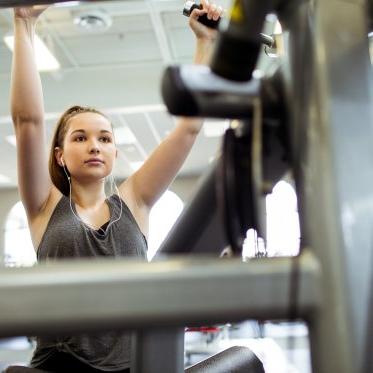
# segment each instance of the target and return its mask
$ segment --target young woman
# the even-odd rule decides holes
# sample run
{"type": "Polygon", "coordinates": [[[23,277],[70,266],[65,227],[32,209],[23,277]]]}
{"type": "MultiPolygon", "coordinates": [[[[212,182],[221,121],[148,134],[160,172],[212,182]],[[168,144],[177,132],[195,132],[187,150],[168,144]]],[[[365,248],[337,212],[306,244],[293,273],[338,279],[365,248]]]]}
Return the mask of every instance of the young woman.
{"type": "MultiPolygon", "coordinates": [[[[107,198],[105,194],[105,180],[111,174],[117,154],[112,126],[109,119],[99,111],[88,107],[74,106],[64,113],[57,124],[49,157],[49,172],[45,144],[44,109],[41,82],[35,65],[33,46],[35,26],[45,7],[16,8],[14,12],[15,44],[11,89],[11,109],[17,142],[19,188],[22,201],[26,210],[33,243],[40,261],[64,258],[108,256],[128,256],[145,258],[149,216],[150,209],[173,180],[188,154],[202,125],[202,121],[181,118],[173,131],[156,149],[142,167],[118,187],[118,193],[107,198]]],[[[113,371],[128,372],[130,364],[130,345],[129,336],[122,332],[114,331],[93,335],[46,337],[37,338],[37,347],[31,362],[31,367],[54,372],[86,372],[113,371]]],[[[204,0],[202,10],[195,10],[190,19],[190,26],[196,36],[195,63],[206,63],[216,32],[196,22],[198,16],[207,13],[209,18],[218,19],[222,13],[221,8],[204,0]]]]}

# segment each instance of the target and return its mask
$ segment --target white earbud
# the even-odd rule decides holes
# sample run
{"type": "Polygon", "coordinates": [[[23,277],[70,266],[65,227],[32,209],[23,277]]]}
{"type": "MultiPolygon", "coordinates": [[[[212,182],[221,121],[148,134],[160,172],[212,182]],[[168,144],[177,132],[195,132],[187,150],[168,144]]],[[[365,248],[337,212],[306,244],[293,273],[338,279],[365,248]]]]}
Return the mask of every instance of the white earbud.
{"type": "Polygon", "coordinates": [[[62,156],[60,159],[61,165],[63,168],[65,174],[70,184],[70,177],[66,170],[64,162],[62,156]]]}

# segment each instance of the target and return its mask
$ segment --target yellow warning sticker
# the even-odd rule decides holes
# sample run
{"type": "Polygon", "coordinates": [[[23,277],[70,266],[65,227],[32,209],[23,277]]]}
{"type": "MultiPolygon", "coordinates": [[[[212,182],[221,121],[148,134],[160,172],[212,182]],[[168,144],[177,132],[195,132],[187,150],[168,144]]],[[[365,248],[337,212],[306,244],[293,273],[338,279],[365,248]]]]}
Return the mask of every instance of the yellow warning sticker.
{"type": "Polygon", "coordinates": [[[242,8],[241,0],[235,0],[230,12],[230,20],[234,21],[235,22],[240,22],[243,20],[244,16],[242,8]]]}

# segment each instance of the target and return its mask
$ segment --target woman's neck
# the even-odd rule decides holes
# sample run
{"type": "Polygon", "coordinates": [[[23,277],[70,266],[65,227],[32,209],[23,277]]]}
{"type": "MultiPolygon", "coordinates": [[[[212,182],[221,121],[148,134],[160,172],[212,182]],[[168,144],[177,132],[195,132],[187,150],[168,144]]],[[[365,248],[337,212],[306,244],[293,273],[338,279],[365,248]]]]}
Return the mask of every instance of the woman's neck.
{"type": "Polygon", "coordinates": [[[104,186],[104,182],[83,184],[76,181],[72,179],[72,200],[78,205],[83,208],[91,208],[102,204],[106,199],[105,191],[104,186]]]}

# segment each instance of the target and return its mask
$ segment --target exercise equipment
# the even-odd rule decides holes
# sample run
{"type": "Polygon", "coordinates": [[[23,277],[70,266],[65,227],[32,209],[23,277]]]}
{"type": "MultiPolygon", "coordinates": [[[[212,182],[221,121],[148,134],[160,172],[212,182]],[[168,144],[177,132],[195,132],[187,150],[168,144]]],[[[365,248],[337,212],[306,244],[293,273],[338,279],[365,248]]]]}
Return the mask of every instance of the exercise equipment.
{"type": "Polygon", "coordinates": [[[250,349],[243,347],[232,347],[215,355],[185,370],[186,373],[228,373],[226,372],[235,373],[264,373],[263,365],[250,349]]]}
{"type": "MultiPolygon", "coordinates": [[[[197,8],[197,9],[201,9],[204,7],[200,4],[197,4],[197,3],[191,0],[187,0],[184,5],[183,11],[183,15],[189,17],[193,10],[197,8]]],[[[198,18],[198,21],[208,27],[214,29],[218,29],[220,22],[221,19],[216,20],[208,19],[206,13],[198,18]]],[[[269,35],[267,35],[263,33],[259,33],[260,39],[262,43],[270,48],[273,48],[275,43],[274,38],[269,35]]]]}
{"type": "MultiPolygon", "coordinates": [[[[201,9],[203,8],[202,4],[198,4],[193,1],[189,0],[185,2],[183,10],[183,15],[189,17],[190,15],[194,9],[201,9]]],[[[198,18],[198,22],[202,23],[204,25],[210,28],[217,29],[219,26],[220,22],[220,18],[217,20],[208,19],[206,14],[203,15],[198,18]]]]}
{"type": "MultiPolygon", "coordinates": [[[[296,299],[302,294],[298,287],[302,269],[297,261],[309,250],[315,255],[322,275],[324,306],[311,317],[310,334],[313,368],[314,372],[369,372],[373,364],[371,349],[373,324],[372,311],[373,304],[372,273],[373,255],[370,238],[373,209],[367,206],[373,195],[368,186],[372,183],[371,150],[373,107],[372,69],[370,61],[367,35],[372,23],[372,1],[342,3],[337,1],[297,2],[273,1],[263,2],[249,1],[234,1],[229,27],[221,32],[210,68],[204,70],[206,85],[195,84],[196,77],[201,75],[201,68],[188,66],[172,67],[165,71],[163,83],[163,97],[170,112],[177,111],[179,115],[199,116],[202,112],[216,118],[253,118],[254,103],[260,100],[263,120],[260,144],[271,151],[274,158],[281,159],[281,147],[273,147],[265,131],[265,121],[269,116],[265,107],[273,107],[280,124],[274,125],[282,132],[275,143],[284,145],[294,177],[297,191],[302,238],[300,257],[294,258],[289,278],[293,286],[289,298],[289,319],[300,317],[296,299]],[[288,37],[286,54],[280,62],[276,81],[266,78],[258,80],[251,78],[259,53],[259,42],[256,36],[261,28],[264,16],[269,11],[276,12],[288,37]],[[277,105],[272,105],[271,94],[284,100],[277,105]],[[188,98],[187,105],[181,106],[182,98],[188,98]],[[240,103],[247,101],[246,114],[240,103]],[[265,84],[269,95],[265,96],[262,88],[265,84]],[[357,208],[363,202],[365,209],[357,208]],[[219,110],[217,102],[224,104],[219,110]],[[184,77],[188,70],[188,82],[184,77]],[[170,100],[171,91],[175,97],[170,100]]],[[[246,159],[260,169],[266,164],[264,157],[256,159],[246,159]]],[[[259,185],[264,193],[271,190],[264,177],[259,185]]],[[[274,167],[269,173],[274,178],[274,167]]]]}
{"type": "MultiPolygon", "coordinates": [[[[271,1],[237,0],[234,4],[234,15],[225,31],[221,33],[210,69],[206,70],[206,78],[215,84],[209,101],[205,89],[189,89],[189,95],[197,104],[191,112],[186,104],[184,115],[196,116],[199,110],[210,111],[212,116],[219,84],[225,90],[219,97],[238,97],[241,91],[240,104],[246,98],[249,108],[244,116],[236,99],[225,103],[224,113],[234,116],[241,110],[239,118],[254,122],[255,110],[262,116],[259,139],[262,150],[269,148],[273,160],[281,156],[281,148],[284,143],[296,184],[302,239],[300,256],[292,258],[262,258],[243,263],[236,259],[227,260],[186,258],[150,263],[107,261],[64,263],[27,268],[0,269],[0,336],[48,334],[103,330],[109,328],[129,328],[138,330],[137,355],[144,359],[135,373],[174,372],[184,359],[179,348],[167,363],[156,358],[171,345],[180,346],[183,327],[247,319],[300,319],[308,322],[309,328],[313,373],[368,373],[373,365],[372,345],[373,341],[373,250],[371,242],[373,211],[371,203],[373,196],[372,146],[373,98],[372,70],[368,52],[369,2],[359,0],[271,1]],[[289,35],[286,52],[276,79],[252,80],[252,74],[260,49],[259,34],[267,11],[276,12],[284,29],[289,35]],[[280,132],[272,149],[265,131],[265,120],[280,132]],[[92,305],[98,291],[103,303],[92,305]],[[283,98],[271,107],[273,97],[283,98]]],[[[1,6],[32,4],[25,0],[2,0],[1,6]]],[[[250,162],[265,175],[264,156],[250,162]]],[[[190,80],[202,72],[197,68],[188,68],[190,80]]],[[[258,190],[268,190],[262,180],[258,190]]],[[[269,179],[277,179],[268,167],[269,179]]],[[[211,243],[216,232],[210,231],[211,243]]],[[[180,86],[187,87],[183,80],[180,86]]]]}

